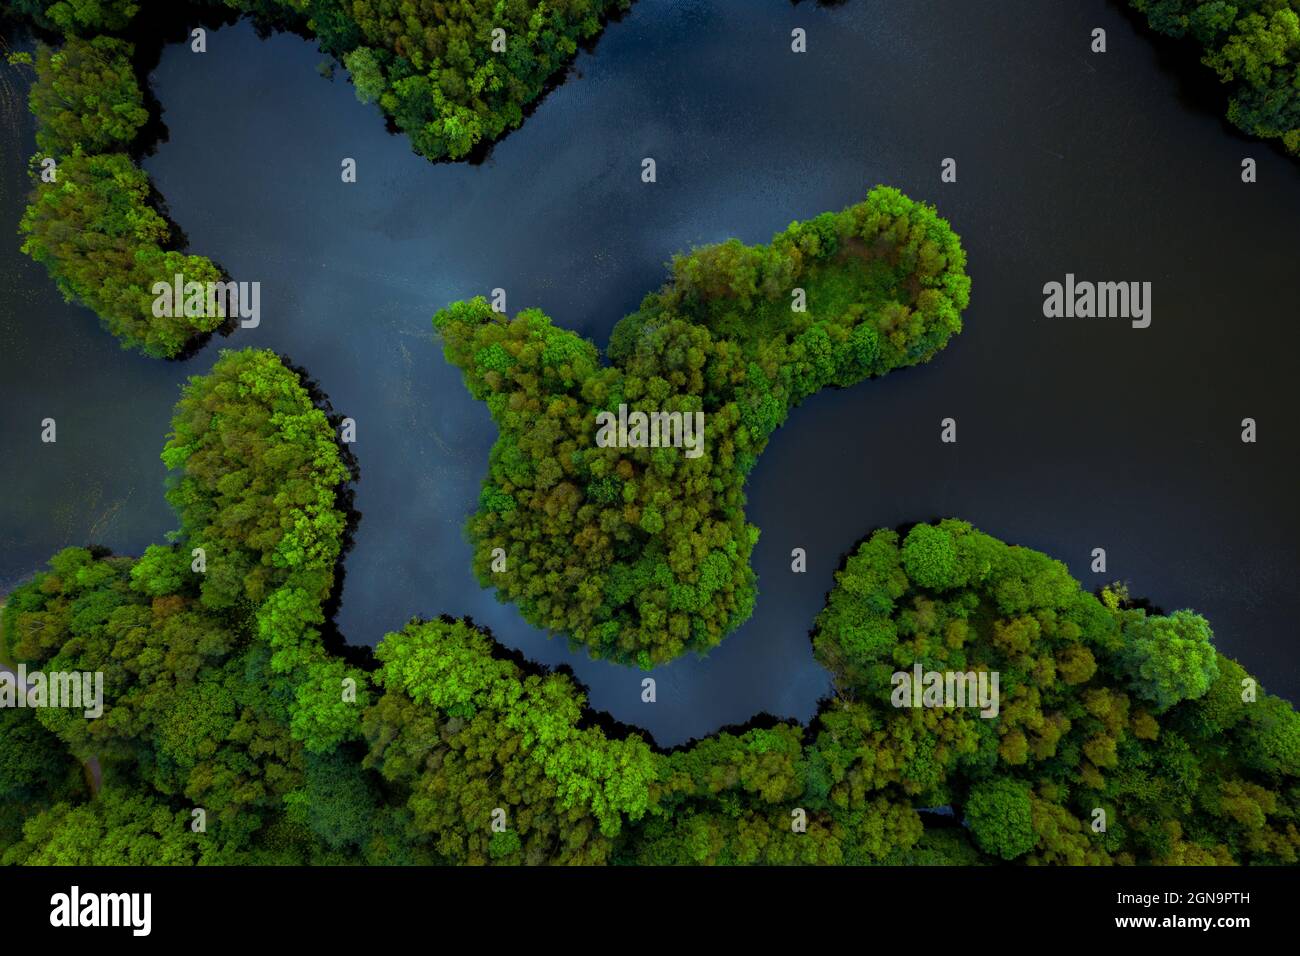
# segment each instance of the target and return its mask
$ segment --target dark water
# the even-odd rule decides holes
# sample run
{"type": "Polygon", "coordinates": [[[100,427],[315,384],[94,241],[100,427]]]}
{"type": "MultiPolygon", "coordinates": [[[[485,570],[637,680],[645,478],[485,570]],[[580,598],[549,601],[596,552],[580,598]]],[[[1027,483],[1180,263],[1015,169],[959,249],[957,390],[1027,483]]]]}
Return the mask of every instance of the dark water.
{"type": "MultiPolygon", "coordinates": [[[[13,585],[60,547],[92,540],[134,554],[172,528],[158,455],[180,382],[209,368],[220,346],[271,346],[311,372],[339,411],[358,420],[359,524],[337,623],[352,643],[372,644],[413,615],[468,614],[535,660],[572,665],[597,706],[671,744],[765,712],[806,720],[828,685],[807,638],[842,554],[872,528],[949,515],[1061,558],[1091,587],[1090,550],[1107,548],[1110,572],[1166,610],[1191,606],[1210,617],[1220,645],[1274,690],[1296,700],[1297,555],[1295,354],[1300,169],[1268,148],[1236,136],[1212,110],[1185,101],[1186,81],[1164,70],[1150,40],[1104,0],[979,4],[853,1],[832,9],[774,1],[640,2],[483,166],[427,164],[339,79],[322,81],[314,47],[290,35],[259,41],[246,23],[211,33],[206,56],[168,47],[152,80],[171,136],[145,164],[195,249],[262,287],[262,326],[213,345],[183,365],[124,354],[86,311],[63,305],[40,269],[0,241],[0,551],[0,586],[13,585]],[[429,316],[445,302],[506,287],[511,311],[533,305],[603,344],[614,323],[662,280],[671,253],[731,236],[762,242],[791,221],[855,202],[879,182],[935,203],[963,237],[974,285],[965,331],[928,366],[810,399],[773,439],[748,486],[761,593],[754,618],[705,660],[685,659],[657,670],[658,703],[640,703],[641,672],[593,661],[532,629],[473,580],[461,527],[474,502],[495,432],[484,406],[471,400],[432,339],[429,316]],[[1042,284],[1071,272],[1091,280],[1151,280],[1153,325],[1137,331],[1122,320],[1042,319],[1042,284]],[[1246,154],[1259,160],[1259,184],[1242,185],[1238,165],[1246,154]],[[39,444],[39,420],[58,419],[58,445],[39,444]],[[1087,52],[1092,27],[1108,29],[1109,53],[1087,52]],[[940,159],[958,158],[959,183],[940,184],[940,159]],[[809,53],[788,52],[793,26],[808,29],[809,53]],[[957,418],[958,444],[939,443],[939,420],[957,418]],[[1258,419],[1259,444],[1241,444],[1239,421],[1258,419]],[[359,183],[340,183],[341,158],[358,160],[359,183]],[[808,549],[808,573],[790,573],[790,550],[808,549]],[[640,160],[657,159],[659,183],[641,184],[640,160]]],[[[7,108],[1,231],[10,236],[21,212],[21,168],[33,142],[21,109],[7,108]]]]}

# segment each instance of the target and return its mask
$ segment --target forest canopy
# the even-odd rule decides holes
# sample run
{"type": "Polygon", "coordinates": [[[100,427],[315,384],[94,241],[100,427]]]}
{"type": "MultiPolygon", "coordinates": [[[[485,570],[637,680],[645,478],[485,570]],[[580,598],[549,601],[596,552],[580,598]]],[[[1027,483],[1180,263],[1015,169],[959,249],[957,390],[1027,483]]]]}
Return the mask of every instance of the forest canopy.
{"type": "MultiPolygon", "coordinates": [[[[833,675],[834,691],[809,726],[767,718],[669,750],[589,709],[584,688],[569,674],[528,664],[468,620],[414,620],[387,636],[365,666],[327,648],[328,612],[348,534],[348,486],[355,476],[323,399],[273,352],[229,352],[183,388],[163,452],[177,531],[136,558],[82,546],[62,550],[0,608],[0,657],[35,669],[102,673],[107,697],[102,718],[54,708],[0,709],[0,862],[11,864],[1141,864],[1295,864],[1300,854],[1300,715],[1214,647],[1211,624],[1189,608],[1161,614],[1114,584],[1090,595],[1059,561],[951,520],[873,532],[846,557],[812,633],[813,654],[833,675]],[[957,706],[898,706],[898,674],[998,675],[996,716],[957,706]]],[[[451,305],[434,319],[449,357],[500,427],[470,532],[477,575],[536,623],[566,634],[599,656],[648,665],[714,646],[750,614],[756,596],[743,483],[773,432],[802,398],[929,359],[959,330],[970,292],[960,240],[931,208],[879,187],[862,204],[791,226],[763,247],[730,241],[675,258],[670,282],[617,325],[605,353],[531,309],[507,319],[480,299],[451,305]],[[689,459],[674,448],[598,447],[594,416],[626,403],[707,417],[704,455],[689,459]]],[[[38,47],[31,105],[38,119],[37,189],[22,224],[25,250],[128,345],[170,356],[211,325],[153,317],[146,296],[154,278],[219,278],[208,260],[184,255],[132,153],[148,119],[128,39],[91,36],[127,30],[141,4],[119,0],[15,0],[14,10],[66,35],[61,48],[38,47]],[[56,160],[57,180],[39,178],[44,158],[56,160]]],[[[307,25],[425,156],[457,158],[520,122],[525,108],[621,2],[503,0],[492,9],[508,25],[504,55],[491,51],[491,22],[469,1],[226,0],[244,12],[307,25]]],[[[1232,121],[1295,150],[1295,0],[1133,0],[1159,31],[1195,36],[1233,93],[1232,121]]]]}
{"type": "Polygon", "coordinates": [[[879,186],[862,203],[791,226],[765,246],[746,246],[734,240],[675,258],[670,282],[614,327],[605,366],[595,346],[531,308],[508,319],[479,298],[451,305],[434,316],[447,359],[461,369],[471,395],[486,402],[499,428],[476,514],[468,524],[479,581],[518,605],[527,620],[584,644],[592,655],[649,666],[713,647],[751,615],[756,583],[748,562],[759,531],[745,520],[744,480],[789,409],[824,387],[849,385],[932,357],[960,327],[970,288],[959,238],[933,208],[879,186]],[[698,458],[668,447],[600,447],[595,418],[624,404],[649,412],[703,414],[706,441],[698,458]]]}
{"type": "Polygon", "coordinates": [[[1061,563],[953,520],[873,533],[846,558],[813,632],[813,654],[833,675],[835,691],[809,726],[763,719],[669,751],[592,711],[573,676],[526,663],[466,620],[415,621],[384,638],[371,664],[358,667],[327,649],[321,633],[347,531],[347,486],[353,477],[323,403],[273,352],[231,351],[183,389],[162,458],[174,475],[167,494],[180,522],[172,544],[151,546],[137,559],[70,547],[9,596],[0,616],[1,656],[35,670],[103,673],[105,697],[101,718],[59,708],[0,709],[0,861],[35,864],[637,863],[660,864],[1296,863],[1300,846],[1300,715],[1214,649],[1209,623],[1188,609],[1164,615],[1131,600],[1121,584],[1087,594],[1061,563]],[[1000,676],[997,716],[964,706],[899,706],[892,694],[897,673],[912,669],[1000,676]]]}
{"type": "MultiPolygon", "coordinates": [[[[32,805],[24,841],[8,847],[8,861],[63,862],[83,844],[73,831],[130,830],[161,841],[156,856],[143,847],[140,862],[220,861],[257,831],[284,819],[287,805],[309,785],[316,755],[360,733],[359,713],[339,700],[340,681],[350,677],[365,693],[366,675],[325,654],[319,638],[323,602],[331,591],[346,520],[338,498],[351,473],[340,455],[331,426],[294,373],[269,351],[225,352],[208,375],[192,378],[177,406],[163,460],[177,475],[167,496],[181,519],[174,545],[152,545],[137,559],[72,547],[51,558],[49,569],[8,595],[0,630],[6,656],[35,670],[103,673],[106,701],[101,720],[58,709],[23,710],[59,741],[47,760],[98,761],[103,770],[103,789],[88,803],[70,803],[66,787],[32,805]],[[189,831],[190,807],[206,811],[209,840],[200,841],[189,831]]],[[[132,839],[105,840],[118,850],[85,862],[129,862],[111,856],[132,839]]],[[[0,780],[0,791],[17,784],[0,780]]]]}
{"type": "Polygon", "coordinates": [[[1284,701],[1264,693],[1239,665],[1214,650],[1208,622],[1188,610],[1158,615],[1131,602],[1123,586],[1105,587],[1098,597],[1083,591],[1061,563],[1033,550],[1007,545],[958,520],[913,527],[906,536],[887,530],[875,532],[848,558],[816,626],[814,651],[836,678],[837,699],[821,713],[816,747],[826,761],[831,800],[860,788],[895,784],[918,805],[962,807],[973,842],[987,855],[1035,864],[1296,862],[1300,839],[1296,782],[1300,769],[1300,716],[1284,701]],[[891,675],[918,665],[925,671],[998,672],[1002,705],[996,721],[969,709],[898,708],[891,703],[891,675]]]}
{"type": "MultiPolygon", "coordinates": [[[[0,620],[6,653],[33,666],[105,669],[110,693],[103,719],[91,722],[54,710],[0,710],[0,793],[10,801],[0,819],[0,861],[31,864],[412,864],[1161,864],[1296,863],[1300,845],[1300,716],[1213,648],[1209,625],[1189,610],[1164,615],[1136,605],[1118,584],[1089,595],[1059,562],[947,520],[902,531],[877,530],[846,558],[814,630],[814,654],[835,676],[835,692],[809,726],[763,720],[667,751],[593,713],[572,676],[524,663],[466,620],[414,621],[381,642],[372,672],[350,671],[302,629],[299,662],[276,661],[275,640],[260,626],[266,586],[290,586],[292,569],[257,574],[215,599],[195,584],[188,551],[205,522],[179,548],[153,547],[137,561],[74,548],[54,556],[47,571],[12,594],[0,620]],[[1002,705],[996,719],[959,707],[898,707],[891,699],[892,675],[913,667],[1001,674],[1002,705]],[[103,784],[91,792],[78,766],[93,757],[103,766],[103,784]],[[337,693],[346,675],[366,689],[349,703],[337,693]],[[196,806],[207,812],[205,829],[192,827],[196,806]],[[325,719],[298,720],[315,707],[325,719]]],[[[295,417],[305,395],[266,353],[240,353],[209,382],[192,386],[177,419],[199,422],[200,408],[236,381],[281,383],[282,412],[295,417]]],[[[267,396],[225,392],[238,433],[264,434],[267,396]]],[[[276,445],[289,444],[285,480],[298,472],[288,425],[247,460],[252,472],[280,468],[276,445]]],[[[199,496],[210,478],[230,487],[232,471],[190,456],[181,472],[199,496]]],[[[259,567],[280,568],[283,537],[268,526],[259,567]]],[[[218,517],[258,498],[256,486],[219,500],[218,517]]]]}

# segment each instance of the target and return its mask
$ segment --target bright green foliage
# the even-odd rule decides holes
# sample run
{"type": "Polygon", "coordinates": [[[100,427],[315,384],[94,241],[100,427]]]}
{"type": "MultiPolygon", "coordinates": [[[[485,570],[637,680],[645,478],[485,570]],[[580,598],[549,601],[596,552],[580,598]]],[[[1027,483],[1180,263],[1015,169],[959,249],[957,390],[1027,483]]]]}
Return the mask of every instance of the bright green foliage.
{"type": "Polygon", "coordinates": [[[1138,617],[1130,620],[1125,627],[1125,646],[1119,655],[1138,695],[1152,703],[1157,711],[1163,711],[1182,700],[1198,698],[1208,690],[1217,675],[1216,653],[1212,645],[1212,636],[1208,623],[1200,616],[1184,609],[1166,617],[1138,617]]]}
{"type": "Polygon", "coordinates": [[[205,842],[201,836],[191,831],[189,815],[185,810],[174,810],[148,796],[122,788],[107,787],[90,802],[74,806],[60,803],[32,817],[24,826],[24,840],[10,848],[0,861],[9,864],[76,866],[132,865],[136,866],[187,865],[199,862],[205,842]]]}
{"type": "Polygon", "coordinates": [[[746,247],[733,240],[674,260],[673,281],[615,327],[605,367],[595,347],[531,309],[505,320],[481,298],[451,305],[434,317],[449,361],[461,368],[470,393],[486,402],[499,428],[477,514],[469,522],[476,574],[536,625],[565,634],[597,656],[644,665],[662,663],[690,650],[705,652],[747,619],[755,601],[755,579],[748,561],[759,531],[744,520],[744,478],[791,407],[825,386],[843,386],[930,358],[961,326],[959,315],[969,298],[960,240],[932,208],[880,186],[861,204],[790,227],[767,246],[746,247]],[[703,454],[688,458],[683,448],[598,447],[596,413],[616,412],[622,402],[632,411],[704,414],[703,454]],[[807,311],[792,310],[794,289],[806,292],[807,311]],[[498,547],[508,556],[506,570],[492,570],[498,547]]]}
{"type": "Polygon", "coordinates": [[[409,137],[415,151],[432,160],[463,158],[478,144],[489,142],[521,124],[525,110],[576,54],[580,42],[598,35],[604,19],[627,8],[632,0],[498,0],[492,3],[458,0],[224,0],[228,5],[281,25],[304,27],[316,35],[325,51],[345,61],[361,102],[378,102],[385,114],[409,137]],[[503,30],[504,50],[493,50],[494,30],[503,30]]]}
{"type": "Polygon", "coordinates": [[[200,604],[214,611],[252,613],[257,635],[269,650],[271,670],[294,678],[293,731],[314,752],[323,752],[357,735],[366,682],[365,674],[328,658],[320,647],[318,627],[325,621],[320,607],[333,588],[346,520],[338,495],[351,475],[340,454],[333,428],[297,378],[271,351],[225,352],[208,375],[192,378],[178,404],[162,460],[182,475],[166,495],[182,520],[179,533],[188,549],[203,548],[207,567],[198,586],[200,604]],[[355,701],[343,698],[348,681],[356,691],[355,701]]]}
{"type": "Polygon", "coordinates": [[[187,282],[219,282],[223,276],[209,260],[167,248],[173,242],[169,225],[150,205],[148,177],[123,153],[83,154],[78,150],[59,159],[56,183],[36,182],[36,192],[21,221],[22,250],[46,267],[66,299],[84,304],[99,315],[107,329],[129,346],[158,357],[177,355],[195,335],[216,328],[223,320],[221,316],[154,316],[154,282],[172,283],[175,274],[182,274],[187,282]]]}
{"type": "Polygon", "coordinates": [[[293,584],[319,603],[330,591],[345,518],[335,506],[339,486],[350,477],[339,453],[332,427],[293,374],[268,350],[225,352],[209,374],[193,377],[179,400],[162,458],[167,467],[182,474],[166,496],[181,518],[181,532],[190,548],[204,548],[209,569],[203,576],[200,591],[205,606],[224,609],[245,601],[261,604],[274,590],[293,584]]]}
{"type": "Polygon", "coordinates": [[[1009,779],[999,779],[980,783],[973,788],[965,806],[966,822],[981,849],[1007,860],[1014,859],[1033,849],[1038,839],[1033,829],[1032,812],[1029,786],[1023,782],[1009,779]]]}
{"type": "MultiPolygon", "coordinates": [[[[37,864],[170,863],[489,863],[830,864],[1023,862],[1037,864],[1300,863],[1300,715],[1215,651],[1207,622],[1187,610],[1163,616],[1134,606],[1121,585],[1089,596],[1057,560],[998,541],[957,520],[873,534],[847,559],[814,631],[814,651],[836,678],[836,694],[809,728],[780,723],[716,735],[668,754],[602,730],[571,676],[522,666],[466,621],[415,622],[382,642],[373,676],[325,653],[318,634],[346,529],[340,493],[350,476],[329,423],[295,373],[269,352],[228,353],[183,391],[163,459],[178,475],[168,494],[181,522],[174,547],[151,546],[138,561],[70,547],[7,597],[0,624],[5,656],[45,670],[102,672],[105,712],[95,721],[68,710],[0,711],[0,861],[37,864]],[[999,675],[998,714],[987,718],[973,708],[894,706],[894,674],[913,670],[999,675]],[[970,830],[926,829],[920,807],[951,806],[970,830]],[[94,759],[104,772],[101,792],[87,799],[78,761],[94,759]],[[194,834],[189,810],[205,807],[207,833],[194,834]]],[[[767,377],[781,403],[841,367],[830,321],[786,336],[784,348],[810,358],[797,377],[765,372],[763,342],[712,339],[715,323],[738,322],[703,291],[717,278],[686,261],[686,283],[707,321],[688,321],[664,304],[676,288],[654,297],[614,335],[617,366],[601,369],[594,348],[530,313],[505,322],[478,315],[482,304],[455,305],[445,315],[505,333],[465,339],[469,384],[502,421],[529,404],[528,390],[502,390],[529,367],[548,403],[520,434],[541,430],[569,404],[645,394],[665,401],[699,375],[713,404],[728,386],[688,353],[735,353],[733,385],[767,377]],[[656,335],[673,322],[687,349],[656,335]]],[[[485,486],[483,510],[505,518],[533,507],[523,476],[554,472],[612,511],[638,506],[638,491],[675,467],[654,455],[606,468],[593,452],[583,474],[565,471],[589,446],[554,461],[559,431],[533,455],[500,442],[492,459],[503,480],[485,486]]],[[[671,607],[702,612],[705,597],[727,587],[732,564],[716,542],[693,555],[699,579],[681,581],[643,555],[611,575],[610,593],[665,590],[671,607]]],[[[759,315],[764,269],[741,246],[727,287],[759,315]]],[[[651,507],[669,526],[697,500],[647,499],[637,522],[642,534],[651,507]]],[[[806,234],[827,249],[838,235],[824,218],[806,234]]],[[[888,350],[874,325],[877,362],[888,350]]]]}
{"type": "MultiPolygon", "coordinates": [[[[368,679],[365,673],[336,659],[328,659],[312,650],[308,644],[309,661],[300,671],[301,679],[297,682],[291,727],[293,738],[302,741],[310,753],[328,753],[341,743],[358,737],[360,732],[359,712],[368,702],[367,688],[368,679]]],[[[314,631],[304,635],[314,638],[314,631]]]]}
{"type": "Polygon", "coordinates": [[[1279,139],[1291,155],[1300,157],[1300,0],[1130,0],[1131,5],[1146,16],[1153,30],[1175,37],[1190,35],[1205,51],[1202,59],[1232,91],[1227,118],[1245,132],[1266,139],[1279,139]]]}
{"type": "Polygon", "coordinates": [[[132,47],[125,42],[102,36],[89,40],[70,38],[61,48],[53,49],[43,44],[38,47],[36,61],[37,78],[29,96],[29,108],[40,120],[37,131],[37,146],[43,154],[63,157],[78,148],[85,154],[110,152],[127,148],[149,118],[130,60],[132,47]]]}
{"type": "Polygon", "coordinates": [[[406,795],[416,831],[431,840],[438,854],[452,862],[604,862],[626,821],[638,821],[649,808],[650,790],[661,761],[638,736],[612,741],[596,728],[579,729],[585,699],[567,675],[525,674],[514,662],[495,658],[491,639],[462,622],[439,621],[412,625],[386,637],[377,652],[383,666],[374,679],[386,693],[365,713],[364,724],[370,751],[365,762],[406,795]],[[493,836],[492,815],[497,808],[506,811],[506,828],[517,837],[493,836]]]}
{"type": "Polygon", "coordinates": [[[320,489],[348,478],[325,422],[296,376],[267,353],[223,355],[208,377],[192,381],[178,407],[168,456],[179,471],[180,545],[150,548],[138,562],[71,547],[7,597],[0,628],[6,655],[46,670],[96,670],[105,674],[105,714],[92,722],[66,710],[0,711],[0,804],[21,802],[20,812],[0,811],[0,860],[36,864],[347,863],[966,864],[1008,860],[1038,864],[1299,862],[1300,716],[1285,702],[1260,692],[1239,665],[1208,652],[1209,628],[1190,611],[1162,617],[1133,606],[1121,586],[1086,595],[1058,561],[998,541],[959,521],[873,534],[847,559],[813,635],[816,655],[835,675],[837,692],[810,728],[780,723],[720,734],[663,755],[635,734],[617,738],[602,730],[571,677],[522,666],[466,621],[415,622],[382,641],[372,677],[323,652],[313,630],[343,526],[326,516],[320,489]],[[917,663],[925,670],[999,674],[999,714],[987,719],[971,708],[893,706],[892,675],[917,663]],[[237,588],[210,602],[205,576],[190,569],[190,535],[215,544],[216,561],[241,561],[237,588]],[[947,805],[969,826],[926,829],[919,808],[947,805]],[[77,760],[93,758],[103,767],[103,790],[86,801],[77,760]],[[193,834],[189,810],[207,809],[207,833],[193,834]],[[348,677],[358,680],[356,704],[338,696],[348,677]],[[281,548],[290,531],[316,544],[281,548]],[[1105,833],[1091,826],[1099,808],[1108,815],[1105,833]]]}
{"type": "Polygon", "coordinates": [[[959,565],[956,543],[945,529],[929,525],[916,525],[905,539],[902,551],[903,563],[909,578],[920,586],[937,591],[949,590],[965,582],[959,565]]]}

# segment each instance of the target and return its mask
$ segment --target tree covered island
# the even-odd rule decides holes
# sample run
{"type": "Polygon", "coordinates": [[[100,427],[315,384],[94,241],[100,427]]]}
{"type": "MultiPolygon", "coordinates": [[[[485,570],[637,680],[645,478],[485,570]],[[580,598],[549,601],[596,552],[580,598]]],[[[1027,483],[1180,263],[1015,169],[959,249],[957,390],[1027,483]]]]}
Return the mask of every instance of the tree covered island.
{"type": "Polygon", "coordinates": [[[675,258],[670,282],[614,328],[605,365],[596,347],[532,309],[508,319],[480,298],[451,305],[434,316],[449,361],[462,369],[470,393],[486,402],[499,428],[477,512],[468,524],[479,580],[516,604],[531,623],[569,636],[596,656],[648,666],[713,647],[749,617],[755,601],[755,578],[748,561],[759,531],[745,520],[743,482],[772,435],[794,405],[828,385],[842,387],[931,358],[960,328],[970,286],[959,238],[933,208],[886,187],[877,187],[859,204],[792,225],[763,247],[732,240],[675,258]],[[706,440],[698,457],[670,447],[602,447],[597,441],[597,416],[625,405],[655,413],[704,414],[706,440]]]}

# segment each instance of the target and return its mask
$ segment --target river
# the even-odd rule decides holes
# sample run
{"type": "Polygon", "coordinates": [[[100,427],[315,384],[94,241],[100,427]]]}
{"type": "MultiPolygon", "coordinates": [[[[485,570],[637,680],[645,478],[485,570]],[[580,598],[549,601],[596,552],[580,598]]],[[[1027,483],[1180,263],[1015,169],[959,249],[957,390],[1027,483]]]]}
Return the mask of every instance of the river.
{"type": "MultiPolygon", "coordinates": [[[[262,326],[216,341],[182,364],[124,353],[86,310],[63,304],[41,268],[22,257],[13,238],[0,245],[0,593],[64,546],[94,542],[135,554],[173,527],[159,454],[180,384],[210,367],[221,347],[270,346],[309,371],[339,412],[357,420],[359,521],[336,622],[350,643],[371,645],[415,615],[469,615],[534,660],[572,666],[595,706],[671,745],[765,713],[807,720],[830,685],[807,639],[843,554],[871,529],[947,515],[1062,559],[1089,588],[1118,577],[1166,611],[1190,606],[1210,618],[1220,647],[1284,697],[1300,696],[1296,407],[1294,397],[1300,166],[1231,130],[1119,4],[1097,0],[987,4],[851,2],[828,7],[771,0],[640,0],[483,164],[430,165],[355,97],[343,74],[322,80],[316,47],[290,34],[260,39],[246,22],[211,32],[206,55],[169,45],[151,79],[170,136],[144,163],[192,245],[240,279],[261,281],[262,326]],[[613,324],[662,281],[672,253],[732,236],[762,242],[791,221],[858,201],[878,182],[934,203],[963,238],[974,286],[964,332],[928,365],[809,399],[774,437],[748,484],[760,594],[753,618],[705,659],[685,658],[655,670],[657,702],[641,702],[642,671],[595,661],[530,627],[473,580],[462,524],[474,506],[495,432],[485,407],[470,398],[434,340],[429,318],[443,303],[505,287],[510,311],[533,305],[603,345],[613,324]],[[1152,326],[1137,330],[1121,319],[1043,319],[1042,285],[1070,273],[1084,279],[1152,282],[1152,326]],[[57,418],[58,444],[39,443],[39,420],[57,418]],[[1240,182],[1242,157],[1258,159],[1259,183],[1240,182]],[[1107,29],[1108,53],[1089,53],[1090,31],[1107,29]],[[942,418],[958,420],[958,443],[939,442],[942,418]],[[1242,418],[1258,419],[1259,442],[1240,442],[1242,418]],[[958,159],[957,183],[940,182],[942,158],[958,159]],[[807,549],[807,573],[790,572],[791,548],[807,549]],[[807,30],[808,53],[790,52],[792,28],[807,30]],[[1107,574],[1089,571],[1093,548],[1107,549],[1107,574]],[[357,160],[358,182],[341,183],[342,158],[357,160]],[[658,182],[641,182],[642,158],[656,158],[658,182]]],[[[34,148],[18,73],[5,67],[1,234],[12,237],[22,210],[24,161],[34,148]]]]}

